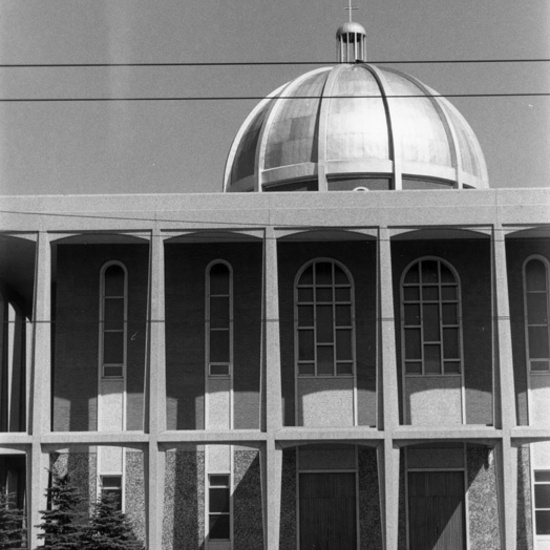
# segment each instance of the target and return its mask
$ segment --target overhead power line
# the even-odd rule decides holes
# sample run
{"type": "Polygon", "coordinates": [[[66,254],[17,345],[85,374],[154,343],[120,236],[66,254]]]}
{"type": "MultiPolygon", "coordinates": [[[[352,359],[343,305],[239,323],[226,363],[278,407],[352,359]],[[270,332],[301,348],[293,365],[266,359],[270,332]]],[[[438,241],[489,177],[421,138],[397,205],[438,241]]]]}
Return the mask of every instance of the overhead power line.
{"type": "MultiPolygon", "coordinates": [[[[19,68],[79,68],[124,67],[205,67],[228,66],[271,66],[276,65],[280,66],[305,65],[335,65],[334,59],[329,61],[264,61],[254,62],[250,61],[222,62],[152,62],[130,63],[15,63],[0,64],[0,69],[19,68]]],[[[523,58],[521,59],[466,59],[444,60],[374,60],[365,62],[371,64],[464,64],[517,63],[546,63],[550,62],[550,58],[523,58]]]]}
{"type": "Polygon", "coordinates": [[[161,97],[100,97],[58,98],[0,98],[0,103],[42,103],[46,102],[53,103],[98,102],[153,102],[212,101],[233,101],[254,100],[258,101],[264,99],[289,101],[294,100],[329,99],[390,99],[439,98],[443,99],[454,98],[496,98],[519,97],[550,97],[550,92],[508,92],[504,93],[460,93],[438,94],[415,94],[409,95],[405,94],[381,95],[338,95],[322,96],[316,95],[294,96],[276,96],[269,98],[263,95],[255,96],[183,96],[161,97]]]}

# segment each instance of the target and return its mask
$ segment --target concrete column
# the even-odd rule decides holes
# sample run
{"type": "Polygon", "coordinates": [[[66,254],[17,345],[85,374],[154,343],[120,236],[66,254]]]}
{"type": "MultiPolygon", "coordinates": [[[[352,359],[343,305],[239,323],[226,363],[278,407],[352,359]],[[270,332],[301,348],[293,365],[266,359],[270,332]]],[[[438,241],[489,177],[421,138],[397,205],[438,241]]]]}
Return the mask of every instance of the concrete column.
{"type": "Polygon", "coordinates": [[[162,548],[162,530],[164,495],[165,451],[158,448],[158,435],[166,429],[166,394],[165,327],[164,242],[160,232],[156,230],[151,233],[149,282],[150,294],[148,328],[148,344],[149,348],[147,378],[148,383],[147,392],[147,406],[145,431],[149,433],[149,443],[147,453],[147,486],[148,548],[162,548]]]}
{"type": "Polygon", "coordinates": [[[393,279],[391,257],[391,246],[389,230],[385,227],[381,227],[379,231],[379,253],[378,258],[379,302],[379,374],[382,378],[382,384],[377,386],[382,389],[382,419],[379,419],[379,429],[384,429],[384,443],[379,447],[378,458],[379,462],[381,505],[383,525],[383,537],[385,550],[397,550],[399,514],[399,449],[393,446],[393,432],[399,425],[398,391],[396,353],[395,344],[396,331],[394,313],[393,288],[393,279]]]}
{"type": "Polygon", "coordinates": [[[280,535],[281,489],[282,467],[282,450],[276,445],[276,433],[282,426],[282,398],[281,375],[278,273],[277,244],[273,227],[266,228],[264,246],[265,312],[264,329],[265,347],[265,369],[266,389],[265,398],[267,441],[265,447],[263,464],[264,516],[264,525],[265,541],[267,550],[278,550],[280,535]]]}
{"type": "Polygon", "coordinates": [[[505,235],[502,226],[495,226],[493,230],[492,246],[493,256],[493,292],[495,340],[495,379],[496,427],[502,429],[503,435],[502,439],[497,446],[498,464],[500,476],[500,506],[502,511],[503,525],[503,550],[515,550],[516,546],[517,496],[517,449],[511,447],[511,429],[517,424],[516,417],[516,400],[514,382],[510,317],[505,240],[505,235]]]}
{"type": "Polygon", "coordinates": [[[44,492],[47,484],[47,469],[49,465],[48,454],[42,452],[41,443],[41,436],[51,430],[51,415],[50,411],[51,403],[51,252],[49,240],[47,233],[40,231],[38,235],[36,249],[33,306],[32,364],[31,368],[31,416],[29,424],[29,432],[34,436],[27,462],[29,502],[29,530],[28,534],[32,549],[40,542],[37,537],[39,530],[35,527],[40,521],[39,510],[44,508],[45,504],[44,492]]]}

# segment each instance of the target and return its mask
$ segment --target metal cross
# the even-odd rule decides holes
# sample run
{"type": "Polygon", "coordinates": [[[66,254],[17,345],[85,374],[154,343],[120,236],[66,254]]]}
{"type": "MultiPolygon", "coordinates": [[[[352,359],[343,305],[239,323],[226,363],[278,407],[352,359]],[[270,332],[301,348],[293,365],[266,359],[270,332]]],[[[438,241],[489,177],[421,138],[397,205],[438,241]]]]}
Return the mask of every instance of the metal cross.
{"type": "Polygon", "coordinates": [[[359,9],[358,6],[352,6],[352,0],[348,0],[348,7],[346,7],[343,9],[349,12],[349,21],[352,22],[352,11],[358,10],[359,9]]]}

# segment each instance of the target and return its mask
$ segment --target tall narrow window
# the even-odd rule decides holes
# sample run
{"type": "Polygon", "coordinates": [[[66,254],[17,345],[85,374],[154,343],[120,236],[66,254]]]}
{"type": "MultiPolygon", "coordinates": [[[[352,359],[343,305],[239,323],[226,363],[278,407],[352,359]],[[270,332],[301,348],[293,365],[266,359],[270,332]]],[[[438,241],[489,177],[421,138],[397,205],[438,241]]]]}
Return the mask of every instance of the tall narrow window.
{"type": "Polygon", "coordinates": [[[232,275],[230,267],[224,262],[216,262],[209,267],[207,271],[206,336],[207,363],[209,376],[227,376],[231,375],[232,351],[232,327],[233,323],[232,284],[232,275]]]}
{"type": "Polygon", "coordinates": [[[530,372],[550,372],[549,319],[549,300],[548,263],[543,258],[532,258],[527,261],[524,268],[525,310],[528,357],[530,372]]]}
{"type": "Polygon", "coordinates": [[[118,378],[123,377],[126,358],[126,323],[127,293],[126,270],[121,264],[113,263],[108,265],[102,270],[101,283],[100,332],[100,352],[101,374],[102,378],[118,378]]]}
{"type": "Polygon", "coordinates": [[[441,260],[434,258],[427,258],[416,262],[408,268],[403,278],[401,290],[403,338],[404,349],[403,354],[406,375],[456,375],[462,372],[462,342],[460,315],[460,288],[458,280],[451,268],[441,260]]]}
{"type": "Polygon", "coordinates": [[[229,540],[231,531],[230,522],[230,474],[211,474],[209,477],[209,492],[208,496],[209,500],[208,510],[209,526],[209,540],[229,540]]]}
{"type": "Polygon", "coordinates": [[[298,276],[295,291],[295,314],[297,370],[298,376],[353,376],[355,359],[354,344],[353,286],[350,277],[341,265],[333,260],[319,259],[309,264],[298,276]]]}
{"type": "Polygon", "coordinates": [[[550,535],[550,470],[534,470],[534,494],[536,535],[550,535]]]}

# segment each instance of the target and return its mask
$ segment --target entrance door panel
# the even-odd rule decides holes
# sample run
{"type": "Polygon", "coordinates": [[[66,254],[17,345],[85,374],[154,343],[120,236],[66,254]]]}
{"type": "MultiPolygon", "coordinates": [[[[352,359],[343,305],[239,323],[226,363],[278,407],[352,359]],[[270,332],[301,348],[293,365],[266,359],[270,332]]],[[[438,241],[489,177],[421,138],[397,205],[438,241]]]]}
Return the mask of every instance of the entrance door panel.
{"type": "Polygon", "coordinates": [[[356,550],[357,546],[356,507],[356,485],[354,473],[334,473],[300,474],[299,489],[300,504],[299,508],[300,524],[300,550],[356,550]]]}
{"type": "Polygon", "coordinates": [[[465,550],[464,477],[463,472],[409,472],[408,477],[409,524],[409,550],[465,550]]]}

